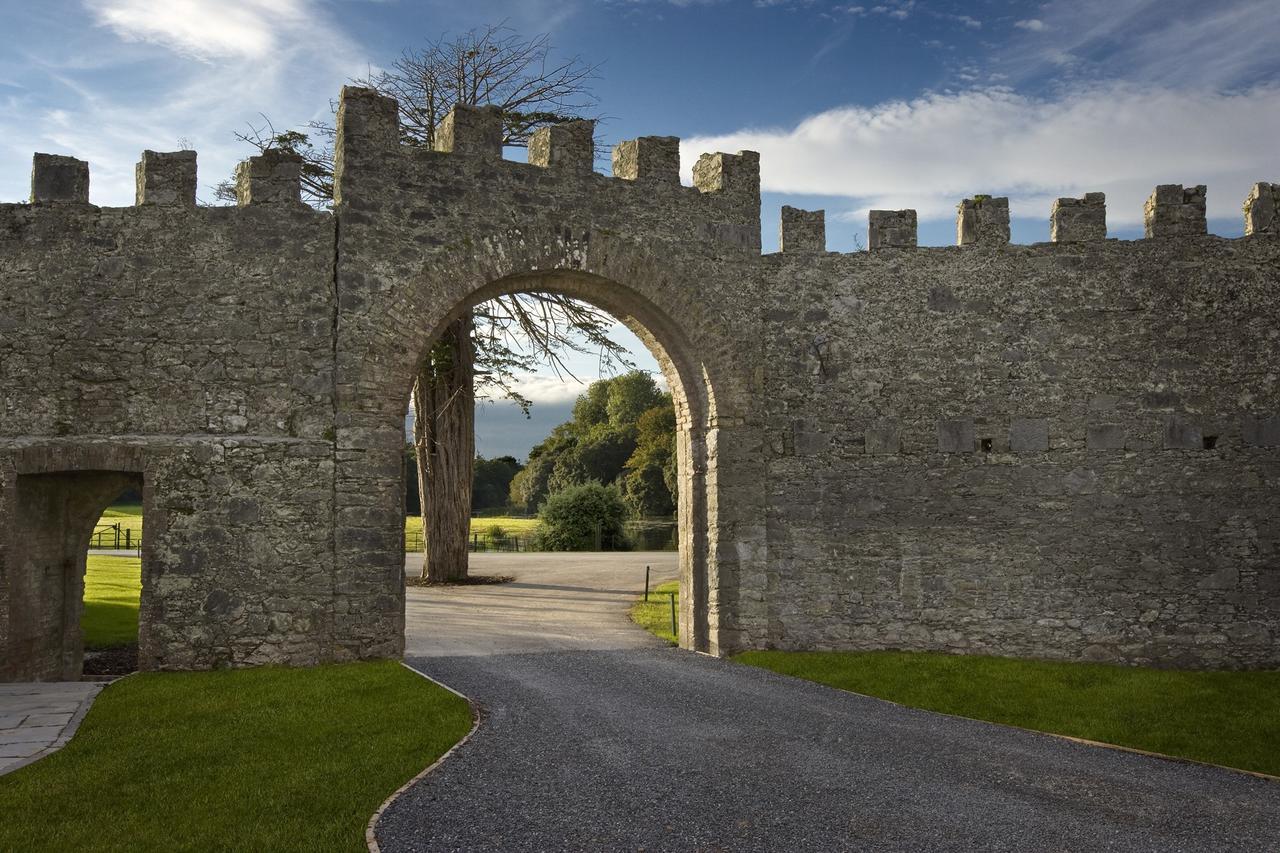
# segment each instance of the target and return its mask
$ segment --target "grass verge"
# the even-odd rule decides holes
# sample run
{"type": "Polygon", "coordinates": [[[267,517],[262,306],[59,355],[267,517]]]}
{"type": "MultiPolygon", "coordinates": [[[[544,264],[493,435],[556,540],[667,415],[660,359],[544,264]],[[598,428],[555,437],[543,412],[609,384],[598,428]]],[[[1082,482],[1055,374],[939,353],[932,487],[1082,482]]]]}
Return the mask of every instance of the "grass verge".
{"type": "Polygon", "coordinates": [[[679,641],[672,630],[671,609],[671,594],[675,593],[675,605],[679,608],[678,581],[671,581],[652,587],[648,601],[639,598],[630,608],[630,619],[639,626],[674,645],[679,641]]]}
{"type": "Polygon", "coordinates": [[[159,673],[134,676],[112,684],[99,696],[73,740],[61,751],[0,779],[0,850],[59,851],[364,850],[364,826],[384,799],[450,748],[470,730],[471,714],[466,701],[390,661],[295,669],[269,668],[192,673],[159,673]]]}
{"type": "Polygon", "coordinates": [[[1140,749],[1280,776],[1280,672],[1192,672],[1067,662],[1053,662],[912,652],[802,652],[752,651],[735,656],[736,661],[914,707],[1140,749]]]}
{"type": "Polygon", "coordinates": [[[136,643],[138,635],[138,616],[141,587],[140,576],[141,572],[140,561],[137,557],[101,556],[89,553],[85,578],[85,604],[81,622],[86,648],[95,649],[136,643]]]}

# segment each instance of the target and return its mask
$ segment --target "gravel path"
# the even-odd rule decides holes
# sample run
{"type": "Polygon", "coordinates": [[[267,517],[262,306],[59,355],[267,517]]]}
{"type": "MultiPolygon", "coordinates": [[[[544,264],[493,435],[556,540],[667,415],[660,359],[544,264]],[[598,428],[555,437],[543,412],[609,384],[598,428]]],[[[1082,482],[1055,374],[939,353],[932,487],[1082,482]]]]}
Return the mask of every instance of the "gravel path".
{"type": "MultiPolygon", "coordinates": [[[[470,696],[483,709],[481,727],[466,745],[392,804],[375,829],[383,851],[500,850],[1150,850],[1155,851],[1274,850],[1280,837],[1280,784],[1246,775],[1076,744],[1059,739],[905,708],[692,653],[655,646],[638,631],[635,647],[596,651],[560,648],[457,654],[458,636],[440,637],[443,654],[431,656],[428,626],[411,626],[412,666],[470,696]]],[[[616,607],[600,627],[613,640],[622,610],[616,607]]],[[[576,585],[591,600],[593,582],[586,568],[576,585]]],[[[468,607],[467,630],[476,631],[485,623],[468,607]]],[[[605,578],[594,588],[612,589],[617,578],[605,578]]],[[[504,588],[471,587],[467,595],[504,588]]]]}

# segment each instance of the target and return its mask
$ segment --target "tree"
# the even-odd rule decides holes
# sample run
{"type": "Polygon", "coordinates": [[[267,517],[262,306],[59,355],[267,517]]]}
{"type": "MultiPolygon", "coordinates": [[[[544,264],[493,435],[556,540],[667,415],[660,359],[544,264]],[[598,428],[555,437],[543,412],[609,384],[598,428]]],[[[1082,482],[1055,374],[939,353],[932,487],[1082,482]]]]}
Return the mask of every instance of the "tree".
{"type": "Polygon", "coordinates": [[[674,480],[675,456],[675,413],[669,400],[664,404],[656,406],[643,413],[636,421],[636,449],[626,463],[621,485],[623,497],[634,515],[642,517],[670,516],[674,511],[677,491],[674,480]]]}
{"type": "Polygon", "coordinates": [[[490,459],[476,458],[472,504],[473,510],[507,507],[512,480],[524,467],[513,457],[508,455],[490,459]]]}
{"type": "MultiPolygon", "coordinates": [[[[569,351],[598,353],[605,367],[627,362],[625,351],[607,336],[613,320],[604,312],[560,294],[539,293],[503,296],[482,304],[460,318],[422,360],[413,392],[417,469],[424,514],[424,577],[435,582],[466,577],[474,440],[474,402],[478,395],[494,390],[527,410],[529,404],[513,383],[515,375],[549,362],[557,371],[567,372],[562,356],[569,351]]],[[[403,145],[433,148],[436,129],[454,104],[499,106],[504,116],[504,145],[523,146],[538,127],[586,116],[598,103],[589,88],[598,68],[575,58],[556,60],[547,34],[526,41],[504,26],[492,26],[429,42],[422,48],[407,50],[390,69],[355,81],[398,100],[403,145]]],[[[237,137],[262,151],[275,147],[296,153],[302,158],[304,198],[320,206],[332,205],[334,123],[313,121],[306,132],[291,130],[279,134],[269,120],[237,137]]],[[[225,181],[215,192],[220,199],[234,198],[234,185],[225,181]]]]}

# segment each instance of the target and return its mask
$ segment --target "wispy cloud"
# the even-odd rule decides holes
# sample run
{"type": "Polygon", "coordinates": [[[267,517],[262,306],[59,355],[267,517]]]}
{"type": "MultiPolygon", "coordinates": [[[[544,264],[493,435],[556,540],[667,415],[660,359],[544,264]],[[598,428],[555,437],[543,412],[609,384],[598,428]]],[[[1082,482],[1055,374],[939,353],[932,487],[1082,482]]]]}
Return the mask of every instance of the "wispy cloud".
{"type": "Polygon", "coordinates": [[[1014,27],[1033,32],[1043,32],[1049,29],[1048,25],[1043,21],[1039,19],[1027,19],[1014,22],[1014,27]]]}
{"type": "Polygon", "coordinates": [[[1274,140],[1280,137],[1280,86],[1267,86],[1229,95],[1209,90],[1188,91],[1124,84],[1091,87],[1057,99],[1032,98],[1003,88],[928,95],[912,101],[894,101],[869,108],[846,107],[819,113],[790,128],[744,131],[720,136],[688,139],[683,145],[684,163],[692,163],[702,151],[760,150],[763,188],[772,192],[831,196],[846,200],[844,209],[859,220],[872,208],[916,208],[924,219],[945,219],[953,216],[956,202],[975,193],[1009,194],[1014,215],[1043,218],[1055,197],[1099,190],[1108,192],[1109,220],[1119,225],[1140,222],[1143,201],[1157,183],[1208,183],[1210,216],[1238,217],[1240,204],[1252,182],[1277,178],[1274,140]]]}
{"type": "MultiPolygon", "coordinates": [[[[323,5],[313,0],[246,0],[236,3],[213,0],[86,0],[87,26],[64,28],[64,40],[0,65],[20,79],[0,116],[0,136],[6,157],[27,158],[36,150],[70,154],[91,161],[91,200],[108,206],[133,203],[133,165],[142,149],[173,150],[183,138],[198,148],[202,189],[229,175],[236,161],[249,153],[231,134],[265,114],[282,126],[295,126],[324,113],[343,82],[367,69],[363,52],[329,17],[323,5]],[[85,64],[86,45],[91,46],[92,64],[85,64]]],[[[6,201],[27,195],[17,172],[7,172],[0,192],[6,201]]]]}

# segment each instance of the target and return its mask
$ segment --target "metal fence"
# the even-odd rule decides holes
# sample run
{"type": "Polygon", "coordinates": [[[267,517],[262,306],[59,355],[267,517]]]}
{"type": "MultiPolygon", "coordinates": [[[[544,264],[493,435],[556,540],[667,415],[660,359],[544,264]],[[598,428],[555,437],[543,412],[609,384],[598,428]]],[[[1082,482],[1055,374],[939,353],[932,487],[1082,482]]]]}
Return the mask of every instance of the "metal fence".
{"type": "MultiPolygon", "coordinates": [[[[627,521],[624,526],[627,542],[631,550],[660,551],[678,551],[678,529],[673,521],[627,521]]],[[[528,534],[505,534],[496,536],[487,532],[473,532],[469,541],[469,550],[474,553],[495,552],[531,552],[539,550],[535,536],[528,534]]],[[[405,548],[407,553],[421,552],[425,546],[422,531],[406,531],[405,548]]]]}
{"type": "Polygon", "coordinates": [[[141,536],[140,531],[136,531],[119,523],[96,525],[90,540],[89,548],[107,550],[136,550],[141,548],[141,536]]]}

